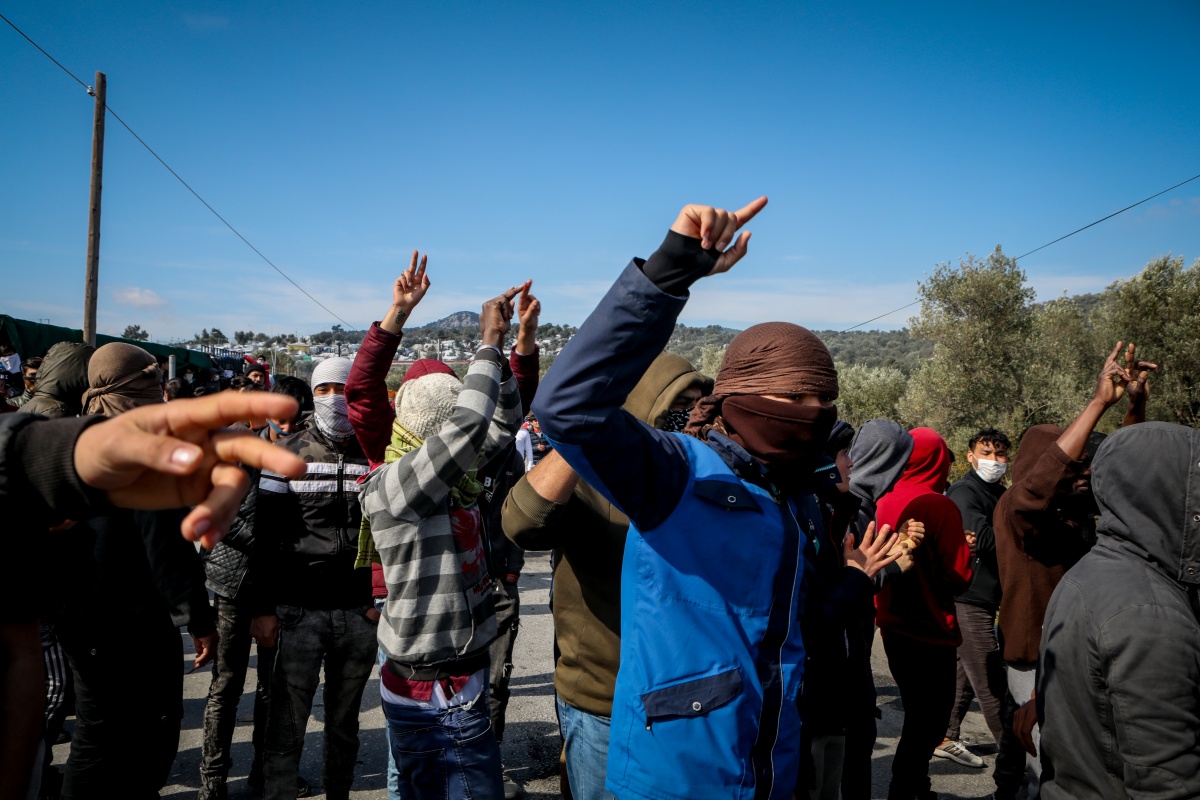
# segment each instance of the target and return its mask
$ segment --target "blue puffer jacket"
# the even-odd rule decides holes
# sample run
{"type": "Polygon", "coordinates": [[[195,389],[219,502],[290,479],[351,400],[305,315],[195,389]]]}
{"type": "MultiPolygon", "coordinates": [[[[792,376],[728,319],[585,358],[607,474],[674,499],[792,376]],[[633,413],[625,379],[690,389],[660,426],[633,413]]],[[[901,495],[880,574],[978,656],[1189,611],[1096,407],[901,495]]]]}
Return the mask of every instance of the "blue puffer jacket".
{"type": "MultiPolygon", "coordinates": [[[[686,299],[662,292],[637,260],[627,268],[549,371],[533,407],[545,432],[563,458],[632,520],[623,564],[621,666],[617,681],[609,747],[608,788],[618,796],[665,800],[791,798],[799,766],[800,721],[797,701],[803,677],[804,649],[798,621],[803,613],[804,547],[822,523],[815,496],[776,497],[760,464],[729,439],[712,432],[707,442],[650,428],[619,408],[629,392],[667,342],[686,299]]],[[[653,258],[693,263],[697,277],[712,268],[698,242],[672,234],[653,258]]]]}

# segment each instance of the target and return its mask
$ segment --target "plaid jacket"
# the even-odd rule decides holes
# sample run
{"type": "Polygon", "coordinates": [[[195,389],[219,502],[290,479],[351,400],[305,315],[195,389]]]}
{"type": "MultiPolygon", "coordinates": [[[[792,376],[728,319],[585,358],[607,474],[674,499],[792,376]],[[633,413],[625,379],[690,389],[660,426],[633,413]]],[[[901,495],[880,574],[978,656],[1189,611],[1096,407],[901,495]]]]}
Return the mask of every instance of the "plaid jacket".
{"type": "Polygon", "coordinates": [[[473,465],[488,461],[513,438],[523,418],[518,386],[500,356],[490,349],[481,349],[467,373],[453,413],[437,434],[428,438],[422,447],[374,471],[367,480],[360,496],[382,562],[388,593],[379,627],[379,645],[392,660],[415,667],[442,667],[484,652],[497,633],[491,591],[475,591],[465,584],[463,554],[457,547],[451,524],[450,490],[473,465]]]}

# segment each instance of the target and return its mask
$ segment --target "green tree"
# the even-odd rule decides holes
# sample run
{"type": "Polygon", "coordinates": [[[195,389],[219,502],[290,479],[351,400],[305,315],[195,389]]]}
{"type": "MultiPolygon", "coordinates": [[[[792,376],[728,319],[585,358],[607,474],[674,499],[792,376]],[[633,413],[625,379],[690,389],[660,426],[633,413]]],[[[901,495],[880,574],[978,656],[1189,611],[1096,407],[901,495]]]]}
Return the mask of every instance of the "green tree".
{"type": "Polygon", "coordinates": [[[1185,268],[1183,258],[1167,255],[1149,262],[1142,272],[1128,280],[1115,282],[1107,288],[1096,311],[1096,325],[1110,349],[1118,340],[1137,344],[1137,358],[1160,363],[1158,374],[1151,379],[1151,395],[1147,410],[1147,417],[1196,427],[1200,426],[1200,260],[1185,268]]]}
{"type": "Polygon", "coordinates": [[[700,346],[698,363],[692,362],[694,367],[705,376],[715,379],[725,355],[728,345],[705,344],[700,346]]]}
{"type": "Polygon", "coordinates": [[[899,418],[899,403],[907,388],[908,382],[903,372],[895,367],[873,367],[860,364],[837,364],[840,392],[837,403],[840,418],[856,428],[868,420],[881,418],[894,419],[899,418]]]}
{"type": "Polygon", "coordinates": [[[148,341],[151,335],[142,329],[140,325],[128,325],[120,337],[122,338],[134,341],[148,341]]]}
{"type": "Polygon", "coordinates": [[[1024,272],[998,247],[983,261],[969,254],[957,266],[941,263],[928,278],[917,285],[922,307],[911,328],[913,336],[934,342],[933,353],[913,375],[910,385],[898,408],[909,425],[927,425],[939,431],[956,449],[978,428],[993,426],[1022,431],[1030,415],[1025,392],[1031,369],[1026,348],[1034,329],[1033,290],[1026,285],[1024,272]]]}

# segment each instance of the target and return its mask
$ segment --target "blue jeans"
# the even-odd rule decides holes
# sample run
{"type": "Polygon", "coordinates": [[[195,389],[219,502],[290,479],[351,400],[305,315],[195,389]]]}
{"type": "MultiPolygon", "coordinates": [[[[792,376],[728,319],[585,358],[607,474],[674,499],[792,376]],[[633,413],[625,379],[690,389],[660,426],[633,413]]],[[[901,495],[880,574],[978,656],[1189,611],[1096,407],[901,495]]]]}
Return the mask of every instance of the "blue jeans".
{"type": "MultiPolygon", "coordinates": [[[[391,748],[389,735],[387,782],[388,796],[389,800],[401,800],[398,788],[398,774],[394,755],[391,748]]],[[[387,658],[385,652],[379,647],[377,662],[382,670],[387,658]]],[[[382,608],[385,598],[375,598],[375,608],[382,613],[382,608]]],[[[385,728],[388,727],[385,718],[385,728]]]]}
{"type": "Polygon", "coordinates": [[[503,800],[503,792],[500,750],[491,726],[488,709],[488,695],[486,685],[475,702],[450,709],[428,709],[383,702],[390,748],[398,770],[398,796],[404,800],[503,800]]]}
{"type": "Polygon", "coordinates": [[[564,741],[568,782],[574,800],[615,800],[615,796],[605,788],[610,729],[610,718],[593,714],[574,708],[558,697],[556,701],[561,734],[564,741]]]}

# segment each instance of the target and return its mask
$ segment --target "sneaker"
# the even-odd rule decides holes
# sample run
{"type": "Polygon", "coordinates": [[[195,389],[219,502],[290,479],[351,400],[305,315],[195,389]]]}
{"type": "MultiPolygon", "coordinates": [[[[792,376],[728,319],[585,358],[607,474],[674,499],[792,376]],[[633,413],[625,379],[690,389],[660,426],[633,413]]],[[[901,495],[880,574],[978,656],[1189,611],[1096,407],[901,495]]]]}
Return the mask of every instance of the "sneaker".
{"type": "Polygon", "coordinates": [[[518,784],[506,778],[503,783],[503,791],[505,800],[517,800],[521,795],[521,790],[518,784]]]}
{"type": "Polygon", "coordinates": [[[985,766],[985,762],[969,750],[961,742],[950,740],[944,740],[942,744],[935,748],[933,755],[937,757],[949,759],[961,765],[973,768],[981,768],[985,766]]]}

